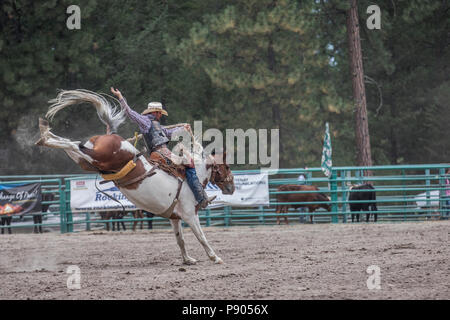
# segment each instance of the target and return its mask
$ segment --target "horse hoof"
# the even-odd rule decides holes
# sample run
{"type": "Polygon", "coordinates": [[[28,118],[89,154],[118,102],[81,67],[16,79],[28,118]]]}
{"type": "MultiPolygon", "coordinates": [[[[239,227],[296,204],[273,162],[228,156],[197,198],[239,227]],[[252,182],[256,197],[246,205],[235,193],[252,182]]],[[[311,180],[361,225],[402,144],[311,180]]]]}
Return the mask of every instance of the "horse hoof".
{"type": "Polygon", "coordinates": [[[219,257],[217,257],[214,259],[214,263],[217,264],[224,264],[223,260],[219,257]]]}
{"type": "Polygon", "coordinates": [[[186,265],[195,265],[197,262],[197,260],[193,258],[188,257],[190,258],[187,259],[183,261],[185,262],[182,262],[186,265]]]}
{"type": "Polygon", "coordinates": [[[37,141],[36,140],[35,145],[40,146],[44,146],[45,142],[45,140],[43,137],[41,138],[37,141]]]}

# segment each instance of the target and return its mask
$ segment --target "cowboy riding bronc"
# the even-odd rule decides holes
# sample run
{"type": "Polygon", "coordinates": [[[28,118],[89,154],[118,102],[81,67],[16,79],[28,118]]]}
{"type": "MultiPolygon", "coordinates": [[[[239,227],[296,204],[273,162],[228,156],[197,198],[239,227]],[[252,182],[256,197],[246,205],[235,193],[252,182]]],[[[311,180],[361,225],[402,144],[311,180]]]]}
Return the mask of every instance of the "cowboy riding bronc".
{"type": "MultiPolygon", "coordinates": [[[[169,129],[162,127],[160,123],[160,119],[163,115],[168,116],[167,111],[163,109],[161,102],[150,102],[147,109],[140,114],[130,108],[119,90],[111,88],[111,92],[119,99],[122,108],[131,120],[137,123],[147,145],[150,154],[156,151],[169,160],[180,159],[180,157],[176,156],[168,149],[167,145],[173,133],[178,130],[183,128],[190,132],[190,126],[186,124],[175,126],[169,129]]],[[[204,189],[197,176],[193,159],[191,157],[187,162],[183,159],[179,161],[185,166],[186,178],[189,185],[194,195],[197,202],[197,206],[204,208],[216,197],[208,197],[204,189]]]]}

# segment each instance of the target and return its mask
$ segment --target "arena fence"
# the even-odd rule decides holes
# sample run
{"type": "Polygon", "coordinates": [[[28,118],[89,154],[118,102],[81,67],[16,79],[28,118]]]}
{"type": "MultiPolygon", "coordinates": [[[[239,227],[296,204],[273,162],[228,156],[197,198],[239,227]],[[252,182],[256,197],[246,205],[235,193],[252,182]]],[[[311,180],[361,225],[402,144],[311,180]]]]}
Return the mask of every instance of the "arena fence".
{"type": "MultiPolygon", "coordinates": [[[[312,213],[299,209],[290,208],[288,212],[281,215],[288,217],[290,223],[310,223],[310,215],[313,223],[351,223],[350,203],[357,203],[365,201],[349,200],[349,194],[356,191],[350,189],[350,185],[370,183],[375,187],[378,222],[407,221],[419,221],[441,219],[448,219],[450,212],[447,202],[450,198],[445,195],[450,186],[445,185],[450,176],[444,173],[450,168],[450,164],[430,164],[426,165],[409,165],[358,167],[333,167],[331,177],[327,178],[322,172],[321,168],[299,168],[268,171],[270,205],[251,208],[227,206],[215,209],[199,210],[199,217],[203,226],[271,225],[276,223],[277,195],[285,193],[325,193],[331,201],[315,202],[283,202],[283,204],[310,204],[327,203],[331,205],[331,212],[321,208],[312,213]],[[297,177],[303,173],[306,178],[304,184],[317,186],[320,191],[277,191],[278,187],[285,184],[301,184],[297,177]],[[366,171],[371,171],[372,175],[366,176],[366,171]]],[[[32,215],[13,216],[11,227],[14,232],[33,232],[37,226],[42,226],[45,231],[74,232],[88,230],[105,229],[106,223],[123,222],[129,230],[134,222],[144,223],[145,228],[170,228],[169,220],[157,216],[138,219],[133,218],[132,211],[127,211],[125,218],[102,220],[98,212],[72,213],[70,207],[70,181],[74,179],[95,179],[97,175],[47,175],[43,176],[0,176],[0,184],[27,183],[41,182],[43,194],[54,194],[53,201],[43,201],[42,204],[48,204],[49,208],[46,212],[34,213],[44,215],[42,224],[33,223],[32,215]]],[[[251,174],[260,173],[260,170],[242,170],[233,172],[237,174],[251,174]]],[[[365,221],[365,212],[361,212],[362,216],[360,221],[365,221]]],[[[0,226],[1,230],[8,226],[0,226]]]]}

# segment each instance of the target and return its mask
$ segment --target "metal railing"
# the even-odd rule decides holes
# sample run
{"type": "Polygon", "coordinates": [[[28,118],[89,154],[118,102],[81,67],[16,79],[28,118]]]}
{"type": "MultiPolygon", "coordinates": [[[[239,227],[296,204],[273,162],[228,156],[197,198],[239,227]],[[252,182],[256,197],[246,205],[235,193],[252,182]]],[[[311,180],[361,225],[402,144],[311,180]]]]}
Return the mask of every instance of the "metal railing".
{"type": "MultiPolygon", "coordinates": [[[[350,190],[350,185],[370,182],[374,186],[376,194],[378,211],[367,211],[359,213],[378,213],[378,221],[420,221],[434,219],[448,218],[450,208],[445,204],[450,199],[446,197],[446,190],[450,189],[445,182],[446,178],[450,179],[445,173],[450,166],[449,164],[434,164],[432,165],[374,166],[370,167],[334,167],[330,178],[325,177],[320,168],[300,169],[282,169],[275,171],[269,176],[270,192],[270,206],[258,208],[259,214],[254,213],[252,209],[230,208],[226,211],[211,210],[209,214],[218,217],[223,216],[223,223],[218,219],[216,225],[232,225],[260,223],[274,224],[277,216],[275,210],[276,204],[331,204],[331,209],[330,213],[322,209],[312,213],[299,211],[291,208],[288,214],[281,214],[299,222],[301,216],[313,216],[313,222],[348,222],[351,214],[350,204],[367,202],[348,199],[349,194],[358,190],[350,190]],[[277,202],[277,195],[293,193],[319,193],[324,193],[330,196],[331,201],[298,202],[277,202]],[[299,184],[296,177],[300,174],[305,174],[307,178],[305,182],[319,187],[320,191],[277,191],[277,187],[286,184],[299,184]],[[368,170],[372,171],[373,175],[368,177],[363,174],[368,170]],[[423,200],[419,201],[418,196],[423,192],[423,200]]],[[[251,173],[255,173],[260,171],[245,171],[251,173]]]]}
{"type": "MultiPolygon", "coordinates": [[[[378,213],[378,222],[407,221],[420,221],[438,219],[448,219],[450,208],[446,205],[450,198],[445,195],[450,186],[445,185],[450,176],[444,173],[450,168],[450,164],[430,164],[428,165],[410,165],[359,167],[334,167],[330,178],[325,177],[319,167],[306,169],[298,168],[269,171],[269,187],[270,205],[251,208],[226,206],[221,208],[200,210],[198,214],[203,226],[223,226],[275,224],[277,216],[276,209],[277,204],[330,204],[331,212],[321,208],[311,213],[291,208],[281,216],[287,216],[291,222],[300,223],[307,216],[312,216],[313,223],[350,223],[350,204],[365,202],[356,200],[350,201],[347,197],[356,190],[350,190],[350,185],[369,182],[375,187],[377,211],[359,212],[363,214],[370,213],[378,213]],[[292,193],[318,193],[323,193],[330,197],[330,201],[288,202],[277,202],[277,196],[292,193]],[[318,186],[319,191],[277,191],[278,187],[285,184],[300,184],[296,178],[303,173],[306,177],[305,184],[318,186]],[[368,170],[372,172],[372,176],[363,175],[368,170]]],[[[170,228],[169,220],[157,216],[150,218],[132,218],[132,211],[128,209],[126,218],[120,219],[101,220],[98,212],[72,213],[70,206],[70,180],[84,178],[95,179],[97,175],[46,175],[44,176],[0,176],[0,184],[42,182],[42,193],[53,193],[55,197],[54,201],[42,202],[50,205],[50,211],[42,213],[46,219],[40,224],[26,223],[14,216],[11,228],[31,231],[36,225],[52,230],[58,230],[62,233],[86,230],[104,229],[106,223],[123,222],[130,228],[134,222],[151,222],[153,228],[170,228]]],[[[260,173],[260,170],[232,171],[239,174],[260,173]]],[[[0,225],[0,229],[8,227],[0,225]]]]}

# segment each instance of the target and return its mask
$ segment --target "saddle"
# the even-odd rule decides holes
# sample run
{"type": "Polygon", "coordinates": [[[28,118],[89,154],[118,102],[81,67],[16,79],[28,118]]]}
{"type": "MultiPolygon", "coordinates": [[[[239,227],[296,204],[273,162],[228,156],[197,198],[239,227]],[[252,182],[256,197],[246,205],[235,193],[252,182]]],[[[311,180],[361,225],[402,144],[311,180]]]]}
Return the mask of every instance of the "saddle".
{"type": "Polygon", "coordinates": [[[162,170],[176,178],[180,178],[181,180],[185,180],[186,176],[185,170],[185,166],[181,164],[179,165],[178,165],[174,163],[168,158],[159,152],[155,151],[150,154],[151,155],[146,157],[149,162],[153,165],[158,164],[158,168],[162,170]]]}

